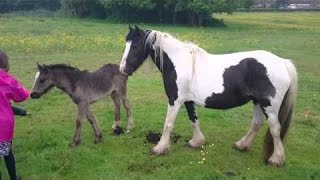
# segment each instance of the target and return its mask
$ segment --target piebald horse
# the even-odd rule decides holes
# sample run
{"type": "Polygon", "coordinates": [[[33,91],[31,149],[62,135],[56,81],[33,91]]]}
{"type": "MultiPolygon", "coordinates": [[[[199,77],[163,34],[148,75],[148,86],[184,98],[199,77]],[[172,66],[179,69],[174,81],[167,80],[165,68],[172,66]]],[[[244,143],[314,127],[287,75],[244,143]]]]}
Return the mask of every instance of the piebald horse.
{"type": "Polygon", "coordinates": [[[252,101],[253,103],[253,113],[252,124],[246,135],[236,142],[234,146],[240,150],[245,150],[250,147],[262,124],[263,119],[266,117],[269,125],[265,138],[264,153],[264,160],[271,165],[282,166],[285,161],[285,155],[282,141],[289,127],[296,99],[297,83],[297,75],[295,67],[291,61],[286,59],[281,58],[269,52],[261,50],[254,51],[240,52],[228,54],[211,54],[191,43],[181,41],[167,33],[153,30],[142,30],[136,26],[133,28],[129,26],[129,31],[126,37],[126,41],[125,50],[120,65],[120,72],[127,75],[131,75],[145,60],[149,55],[162,74],[164,86],[168,99],[168,107],[161,139],[151,152],[156,155],[165,154],[169,151],[170,143],[170,134],[173,128],[178,111],[183,103],[186,107],[193,131],[192,139],[187,143],[191,147],[198,147],[203,145],[205,139],[201,131],[195,108],[195,104],[203,107],[215,109],[225,109],[237,107],[252,101]]]}

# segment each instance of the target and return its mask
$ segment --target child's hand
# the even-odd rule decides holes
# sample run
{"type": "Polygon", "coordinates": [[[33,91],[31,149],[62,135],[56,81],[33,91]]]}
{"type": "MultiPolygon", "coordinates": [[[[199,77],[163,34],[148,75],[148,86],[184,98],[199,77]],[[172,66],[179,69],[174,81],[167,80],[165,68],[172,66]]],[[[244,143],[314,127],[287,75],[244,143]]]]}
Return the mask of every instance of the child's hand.
{"type": "Polygon", "coordinates": [[[32,114],[29,112],[27,112],[27,117],[30,118],[32,117],[32,114]]]}

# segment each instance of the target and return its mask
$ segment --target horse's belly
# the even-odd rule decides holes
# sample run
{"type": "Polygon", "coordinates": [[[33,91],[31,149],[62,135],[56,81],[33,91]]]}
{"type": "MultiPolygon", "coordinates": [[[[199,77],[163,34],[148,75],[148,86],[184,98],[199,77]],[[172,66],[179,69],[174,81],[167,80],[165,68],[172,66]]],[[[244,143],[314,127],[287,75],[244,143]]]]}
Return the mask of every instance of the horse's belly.
{"type": "Polygon", "coordinates": [[[227,109],[232,108],[243,105],[244,104],[251,100],[252,99],[248,96],[243,96],[239,94],[227,94],[221,93],[223,94],[213,94],[210,97],[206,98],[204,107],[208,108],[217,109],[227,109]]]}

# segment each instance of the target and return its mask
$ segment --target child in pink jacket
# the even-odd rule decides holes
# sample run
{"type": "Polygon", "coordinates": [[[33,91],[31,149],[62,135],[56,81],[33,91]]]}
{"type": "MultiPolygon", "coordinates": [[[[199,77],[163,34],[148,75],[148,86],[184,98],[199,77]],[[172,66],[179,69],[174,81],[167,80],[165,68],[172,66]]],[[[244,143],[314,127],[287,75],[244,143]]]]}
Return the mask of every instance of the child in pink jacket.
{"type": "MultiPolygon", "coordinates": [[[[2,156],[4,157],[6,166],[11,180],[16,180],[21,178],[17,178],[15,166],[15,161],[14,156],[11,149],[12,145],[12,142],[14,134],[14,115],[10,103],[11,99],[16,102],[21,102],[26,100],[29,96],[29,91],[22,86],[13,76],[8,73],[9,67],[8,56],[4,52],[0,50],[0,157],[2,156]]],[[[1,173],[0,178],[1,180],[1,173]]]]}

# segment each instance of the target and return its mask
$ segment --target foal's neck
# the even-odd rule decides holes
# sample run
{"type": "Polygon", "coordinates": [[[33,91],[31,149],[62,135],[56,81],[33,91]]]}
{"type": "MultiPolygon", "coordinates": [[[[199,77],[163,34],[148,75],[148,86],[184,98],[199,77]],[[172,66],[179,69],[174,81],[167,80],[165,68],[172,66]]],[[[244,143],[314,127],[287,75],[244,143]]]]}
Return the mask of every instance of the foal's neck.
{"type": "Polygon", "coordinates": [[[54,79],[54,84],[55,86],[71,96],[74,91],[76,87],[76,85],[75,85],[80,78],[81,76],[81,71],[64,70],[60,70],[58,69],[53,73],[54,79]]]}

